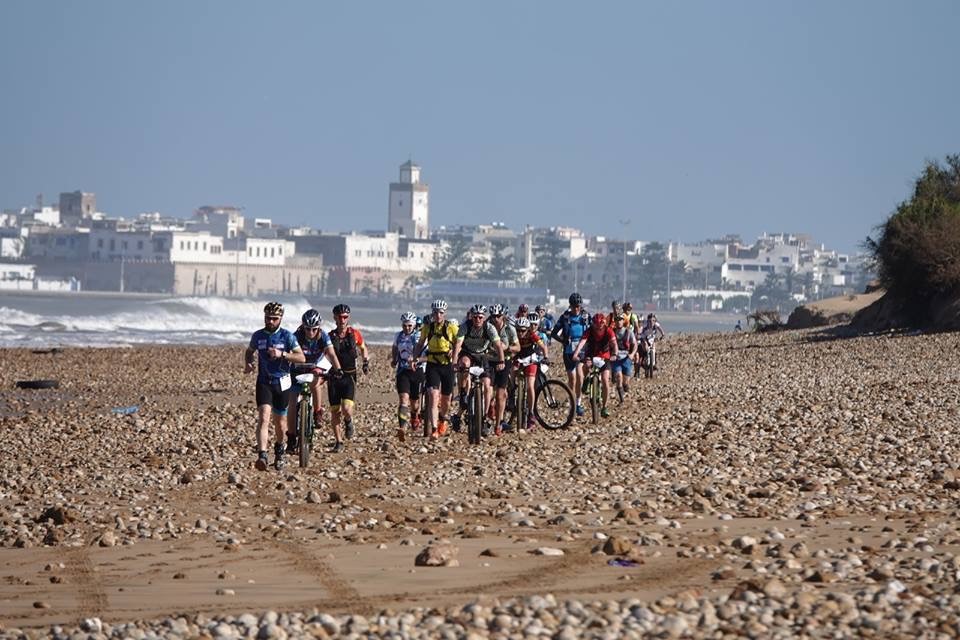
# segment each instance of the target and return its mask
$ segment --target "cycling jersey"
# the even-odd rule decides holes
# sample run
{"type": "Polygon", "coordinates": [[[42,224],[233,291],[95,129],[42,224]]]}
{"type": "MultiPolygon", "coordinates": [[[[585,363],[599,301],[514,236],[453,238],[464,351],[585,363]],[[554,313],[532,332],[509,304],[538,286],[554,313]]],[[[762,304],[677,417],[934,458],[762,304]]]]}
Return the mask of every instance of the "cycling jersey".
{"type": "Polygon", "coordinates": [[[615,354],[616,338],[614,331],[609,327],[604,327],[603,331],[598,335],[595,331],[591,329],[587,332],[586,337],[585,351],[589,357],[601,357],[608,360],[615,354]]]}
{"type": "Polygon", "coordinates": [[[427,334],[426,350],[428,362],[439,364],[449,364],[451,360],[451,354],[458,335],[458,324],[454,321],[445,320],[439,324],[431,320],[430,322],[424,324],[423,331],[427,334]]]}
{"type": "Polygon", "coordinates": [[[572,354],[576,346],[583,336],[585,332],[589,327],[589,316],[583,311],[576,315],[569,309],[560,316],[551,334],[553,338],[560,339],[561,333],[565,342],[564,353],[572,354]]]}
{"type": "Polygon", "coordinates": [[[358,330],[352,327],[345,327],[343,335],[338,334],[336,328],[328,335],[336,353],[341,369],[344,373],[351,374],[356,373],[357,349],[363,344],[363,340],[362,336],[358,330]]]}
{"type": "Polygon", "coordinates": [[[410,369],[410,364],[409,360],[413,358],[416,346],[419,341],[420,335],[419,330],[415,330],[408,334],[402,331],[398,332],[393,343],[397,351],[398,358],[397,363],[397,372],[410,369]]]}
{"type": "Polygon", "coordinates": [[[538,346],[541,351],[545,351],[544,343],[539,334],[531,329],[522,334],[518,334],[518,338],[520,346],[520,351],[517,357],[520,358],[524,358],[534,353],[534,352],[538,346]]]}
{"type": "Polygon", "coordinates": [[[656,338],[656,334],[659,333],[663,337],[663,331],[659,322],[655,321],[652,323],[645,321],[641,329],[640,336],[641,339],[648,339],[652,340],[656,338]]]}
{"type": "Polygon", "coordinates": [[[290,373],[290,363],[281,358],[273,359],[269,358],[267,353],[270,348],[274,347],[286,352],[290,352],[299,348],[299,344],[293,333],[281,327],[271,333],[264,329],[258,330],[252,334],[248,347],[258,352],[258,371],[257,384],[277,384],[282,377],[290,373]]]}
{"type": "Polygon", "coordinates": [[[490,350],[493,344],[500,342],[500,338],[496,328],[487,322],[478,327],[473,326],[472,321],[470,325],[460,325],[457,337],[458,341],[462,339],[462,343],[461,348],[471,355],[480,355],[490,350]]]}
{"type": "MultiPolygon", "coordinates": [[[[518,337],[515,327],[508,322],[504,322],[503,328],[500,329],[498,333],[500,341],[503,345],[504,354],[505,360],[509,360],[513,356],[508,351],[510,347],[518,343],[518,337]]],[[[488,352],[488,355],[497,356],[496,351],[491,344],[491,348],[488,352]]]]}
{"type": "Polygon", "coordinates": [[[620,351],[629,352],[636,343],[636,338],[631,327],[627,326],[615,330],[615,334],[618,344],[618,348],[620,351]]]}
{"type": "Polygon", "coordinates": [[[329,335],[321,328],[316,338],[308,338],[304,329],[301,325],[294,334],[301,347],[306,358],[305,363],[310,364],[316,363],[323,355],[325,350],[331,343],[329,335]]]}

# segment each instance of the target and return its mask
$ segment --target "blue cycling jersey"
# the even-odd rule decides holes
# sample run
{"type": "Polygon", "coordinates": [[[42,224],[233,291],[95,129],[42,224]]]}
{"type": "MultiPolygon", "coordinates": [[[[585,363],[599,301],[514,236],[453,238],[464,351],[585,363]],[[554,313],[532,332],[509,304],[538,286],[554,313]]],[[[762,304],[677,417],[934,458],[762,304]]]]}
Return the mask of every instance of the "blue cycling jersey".
{"type": "Polygon", "coordinates": [[[279,328],[272,333],[262,329],[253,333],[248,347],[258,352],[258,374],[257,383],[272,384],[278,383],[282,377],[290,372],[290,363],[282,359],[270,359],[267,354],[268,348],[277,347],[287,352],[294,351],[299,345],[294,334],[284,328],[279,328]]]}
{"type": "Polygon", "coordinates": [[[311,364],[317,363],[323,355],[326,348],[332,344],[328,334],[321,328],[316,339],[309,339],[302,327],[296,331],[294,335],[306,358],[305,362],[311,364]]]}
{"type": "Polygon", "coordinates": [[[398,332],[395,338],[394,343],[397,349],[398,358],[397,367],[398,372],[409,368],[408,358],[412,357],[415,352],[415,347],[419,341],[420,335],[419,330],[415,330],[409,334],[406,334],[402,331],[398,332]]]}
{"type": "Polygon", "coordinates": [[[574,314],[568,310],[561,315],[557,322],[557,327],[564,337],[566,341],[564,348],[564,353],[572,354],[585,332],[589,326],[589,316],[583,313],[574,314]]]}

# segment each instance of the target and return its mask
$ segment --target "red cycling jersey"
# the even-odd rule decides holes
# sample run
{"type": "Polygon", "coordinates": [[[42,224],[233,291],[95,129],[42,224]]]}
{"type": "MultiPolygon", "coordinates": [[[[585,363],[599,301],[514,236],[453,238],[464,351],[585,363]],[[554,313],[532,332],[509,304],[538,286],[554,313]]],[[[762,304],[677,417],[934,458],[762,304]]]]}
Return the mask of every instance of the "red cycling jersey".
{"type": "Polygon", "coordinates": [[[611,359],[616,349],[616,338],[613,329],[608,326],[604,326],[603,330],[598,333],[595,328],[589,329],[585,335],[586,338],[585,351],[588,357],[601,357],[607,360],[611,359]]]}

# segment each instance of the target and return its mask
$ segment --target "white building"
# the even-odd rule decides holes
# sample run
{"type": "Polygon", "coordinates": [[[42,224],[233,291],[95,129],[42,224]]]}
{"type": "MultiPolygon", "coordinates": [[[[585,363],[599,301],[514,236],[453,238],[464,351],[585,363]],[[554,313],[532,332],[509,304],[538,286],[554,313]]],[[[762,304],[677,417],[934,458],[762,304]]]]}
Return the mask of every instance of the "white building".
{"type": "Polygon", "coordinates": [[[420,173],[421,168],[410,160],[400,166],[400,173],[399,182],[390,184],[388,211],[388,232],[394,232],[401,236],[405,236],[416,239],[429,239],[429,186],[421,182],[420,173]]]}

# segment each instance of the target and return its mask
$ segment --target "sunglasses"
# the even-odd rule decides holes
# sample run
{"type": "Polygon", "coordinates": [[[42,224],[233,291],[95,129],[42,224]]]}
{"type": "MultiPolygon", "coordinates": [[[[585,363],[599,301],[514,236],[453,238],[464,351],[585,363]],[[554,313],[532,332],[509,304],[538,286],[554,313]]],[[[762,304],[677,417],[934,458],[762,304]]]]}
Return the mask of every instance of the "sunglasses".
{"type": "Polygon", "coordinates": [[[314,331],[319,331],[320,329],[320,327],[307,327],[306,330],[309,331],[313,332],[314,331]]]}
{"type": "Polygon", "coordinates": [[[282,319],[282,317],[280,316],[265,316],[265,319],[268,320],[276,320],[278,321],[282,319]]]}

